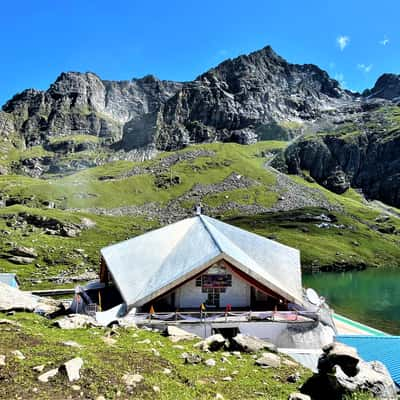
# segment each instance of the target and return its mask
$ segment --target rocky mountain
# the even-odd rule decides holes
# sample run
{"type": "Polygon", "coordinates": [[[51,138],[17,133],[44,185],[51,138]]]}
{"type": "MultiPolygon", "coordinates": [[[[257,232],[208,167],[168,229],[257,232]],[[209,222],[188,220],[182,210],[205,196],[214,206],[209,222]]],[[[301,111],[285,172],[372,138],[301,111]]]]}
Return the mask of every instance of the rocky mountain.
{"type": "Polygon", "coordinates": [[[44,143],[51,137],[75,134],[87,134],[101,137],[105,144],[117,143],[117,147],[127,150],[153,144],[158,148],[164,150],[180,148],[190,143],[218,140],[245,143],[253,142],[269,129],[271,123],[279,121],[299,121],[316,119],[325,111],[338,106],[341,102],[352,99],[353,95],[341,89],[337,81],[330,79],[326,72],[313,65],[297,65],[289,63],[275,53],[269,46],[259,51],[226,61],[197,78],[193,82],[181,83],[159,80],[152,76],[126,81],[103,81],[94,73],[62,73],[47,91],[27,90],[15,96],[3,106],[3,112],[12,117],[14,128],[22,137],[26,147],[44,143]]]}
{"type": "Polygon", "coordinates": [[[400,101],[400,75],[392,74],[384,74],[380,76],[372,89],[368,89],[362,94],[366,97],[373,98],[382,98],[395,101],[400,101]]]}
{"type": "Polygon", "coordinates": [[[193,143],[221,141],[248,144],[270,139],[289,140],[296,138],[281,157],[276,157],[273,164],[285,172],[303,174],[305,170],[320,184],[337,193],[342,193],[350,187],[360,188],[368,198],[382,200],[394,206],[400,206],[399,180],[400,172],[399,142],[400,120],[396,103],[400,95],[400,75],[384,74],[377,81],[374,87],[361,95],[344,90],[324,71],[312,64],[299,65],[288,63],[268,46],[258,51],[227,60],[190,82],[162,81],[152,76],[126,81],[104,81],[92,73],[62,73],[46,92],[30,89],[16,95],[4,105],[0,115],[0,175],[11,171],[38,177],[50,173],[64,174],[118,159],[142,160],[152,157],[157,150],[176,150],[193,143]],[[17,151],[25,151],[21,157],[15,155],[17,151]]]}

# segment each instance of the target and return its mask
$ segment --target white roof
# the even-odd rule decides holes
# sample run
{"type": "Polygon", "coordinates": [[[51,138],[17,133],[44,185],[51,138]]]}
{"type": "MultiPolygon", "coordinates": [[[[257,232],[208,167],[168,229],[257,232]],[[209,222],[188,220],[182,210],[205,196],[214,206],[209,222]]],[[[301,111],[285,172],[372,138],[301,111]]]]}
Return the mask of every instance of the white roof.
{"type": "Polygon", "coordinates": [[[300,255],[298,250],[203,215],[199,215],[164,227],[102,249],[101,254],[121,294],[129,308],[143,305],[196,275],[218,260],[225,259],[238,269],[288,300],[301,304],[302,298],[300,255]]]}

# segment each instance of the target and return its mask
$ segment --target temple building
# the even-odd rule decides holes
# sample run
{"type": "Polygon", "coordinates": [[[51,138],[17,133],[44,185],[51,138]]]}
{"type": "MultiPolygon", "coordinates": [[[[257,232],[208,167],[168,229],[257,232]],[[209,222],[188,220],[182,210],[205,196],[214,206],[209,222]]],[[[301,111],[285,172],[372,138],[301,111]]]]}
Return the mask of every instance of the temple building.
{"type": "Polygon", "coordinates": [[[287,310],[290,303],[301,306],[303,302],[299,251],[271,240],[204,215],[197,215],[119,243],[103,248],[101,254],[100,281],[113,290],[118,298],[115,303],[124,302],[129,310],[134,308],[139,312],[147,312],[152,308],[157,311],[196,310],[203,304],[210,310],[232,309],[245,310],[287,310]]]}

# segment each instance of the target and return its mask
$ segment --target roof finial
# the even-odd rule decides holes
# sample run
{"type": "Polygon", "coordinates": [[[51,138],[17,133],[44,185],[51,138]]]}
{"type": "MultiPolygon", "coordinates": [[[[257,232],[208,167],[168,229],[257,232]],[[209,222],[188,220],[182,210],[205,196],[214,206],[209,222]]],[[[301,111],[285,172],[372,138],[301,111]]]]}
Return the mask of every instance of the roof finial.
{"type": "Polygon", "coordinates": [[[199,216],[202,214],[202,207],[200,202],[197,206],[196,204],[196,215],[199,216]]]}

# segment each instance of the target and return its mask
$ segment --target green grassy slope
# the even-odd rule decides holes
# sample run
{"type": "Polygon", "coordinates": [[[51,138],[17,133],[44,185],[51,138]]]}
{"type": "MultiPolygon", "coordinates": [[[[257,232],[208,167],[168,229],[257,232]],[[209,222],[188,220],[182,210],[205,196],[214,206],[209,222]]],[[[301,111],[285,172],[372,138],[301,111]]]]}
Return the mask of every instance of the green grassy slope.
{"type": "MultiPolygon", "coordinates": [[[[400,219],[392,215],[385,221],[375,221],[384,212],[371,205],[367,205],[361,196],[352,190],[342,195],[337,195],[298,176],[286,177],[299,191],[286,209],[281,207],[282,199],[289,196],[292,189],[282,185],[279,173],[265,165],[275,152],[284,148],[287,142],[267,141],[248,146],[227,143],[192,146],[175,153],[162,153],[153,160],[143,162],[117,161],[62,177],[52,176],[42,179],[18,175],[0,175],[0,192],[3,198],[19,204],[0,208],[0,271],[16,271],[21,278],[24,288],[54,286],[54,282],[48,280],[67,270],[67,275],[75,276],[87,270],[96,271],[100,248],[159,226],[160,216],[178,208],[182,216],[191,214],[194,204],[201,200],[209,214],[225,219],[229,222],[301,249],[303,268],[342,269],[366,266],[399,265],[400,255],[400,219]],[[47,234],[44,228],[13,224],[24,213],[44,216],[66,223],[79,224],[85,216],[97,224],[94,228],[83,229],[79,237],[65,237],[47,234]],[[7,260],[8,252],[19,244],[37,249],[38,257],[33,264],[15,265],[7,260]],[[316,217],[329,214],[334,220],[328,228],[316,227],[321,221],[313,219],[304,220],[304,213],[316,217]],[[298,209],[303,191],[305,197],[316,202],[298,209]],[[229,178],[236,175],[238,182],[246,182],[241,186],[229,186],[229,178]],[[186,157],[194,152],[201,152],[200,157],[186,157]],[[45,208],[49,202],[54,202],[56,209],[45,208]],[[171,156],[180,157],[168,165],[171,156]],[[165,184],[161,186],[157,183],[161,178],[165,184]],[[83,255],[75,249],[83,249],[83,255]],[[32,278],[40,283],[31,283],[32,278]],[[324,209],[327,204],[331,210],[324,209]]],[[[17,157],[24,157],[25,151],[21,151],[17,157]]]]}

